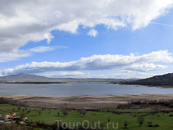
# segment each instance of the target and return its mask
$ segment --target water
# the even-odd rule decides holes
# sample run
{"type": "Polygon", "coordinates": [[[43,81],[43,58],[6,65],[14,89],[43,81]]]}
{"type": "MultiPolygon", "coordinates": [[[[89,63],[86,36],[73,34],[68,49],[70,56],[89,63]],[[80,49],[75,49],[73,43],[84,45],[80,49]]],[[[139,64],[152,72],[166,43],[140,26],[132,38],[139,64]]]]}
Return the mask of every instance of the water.
{"type": "Polygon", "coordinates": [[[114,84],[100,83],[68,83],[66,84],[0,84],[0,95],[18,95],[37,96],[81,96],[86,95],[95,96],[99,96],[118,95],[131,95],[150,94],[173,94],[173,89],[169,88],[163,88],[149,87],[139,86],[141,87],[133,86],[123,86],[114,84]]]}

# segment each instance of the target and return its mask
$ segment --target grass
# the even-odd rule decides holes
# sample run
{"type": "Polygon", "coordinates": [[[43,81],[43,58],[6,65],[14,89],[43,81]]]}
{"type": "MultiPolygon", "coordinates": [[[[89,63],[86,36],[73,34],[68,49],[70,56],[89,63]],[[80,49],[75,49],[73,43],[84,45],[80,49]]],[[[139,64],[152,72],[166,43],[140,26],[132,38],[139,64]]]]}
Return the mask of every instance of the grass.
{"type": "MultiPolygon", "coordinates": [[[[32,119],[32,121],[36,121],[40,120],[40,122],[44,122],[43,121],[46,123],[51,124],[55,123],[55,120],[60,120],[63,122],[68,122],[66,123],[73,122],[81,122],[81,124],[84,120],[88,120],[90,122],[98,122],[98,121],[102,122],[106,127],[108,117],[110,117],[110,122],[115,124],[118,123],[118,130],[120,130],[124,129],[124,125],[123,124],[126,119],[129,123],[130,124],[126,127],[130,130],[172,130],[173,128],[173,117],[169,117],[169,116],[171,113],[168,114],[164,113],[165,114],[160,113],[153,115],[144,116],[145,120],[144,124],[140,127],[137,121],[137,117],[133,117],[133,113],[114,114],[110,112],[98,112],[88,111],[86,115],[85,116],[81,115],[78,111],[70,111],[67,117],[63,115],[61,111],[60,112],[59,110],[60,114],[58,117],[57,110],[44,110],[40,109],[42,108],[27,107],[32,110],[31,111],[29,114],[26,114],[29,120],[32,119]],[[153,125],[157,124],[160,126],[158,127],[148,127],[147,121],[148,122],[152,122],[153,125]],[[39,115],[38,110],[41,110],[41,115],[39,115]],[[49,111],[50,111],[50,115],[49,112],[49,111]]],[[[3,112],[3,114],[9,114],[9,111],[12,111],[13,108],[15,108],[15,111],[14,111],[18,116],[19,114],[19,113],[16,106],[9,104],[0,104],[0,110],[4,111],[3,112]]],[[[109,130],[113,130],[112,125],[109,125],[109,130]]],[[[22,107],[21,112],[22,110],[25,107],[22,107]]],[[[139,115],[143,114],[145,113],[141,113],[139,115]]],[[[26,113],[26,109],[24,112],[26,113]]],[[[131,111],[134,112],[136,111],[131,111]]]]}

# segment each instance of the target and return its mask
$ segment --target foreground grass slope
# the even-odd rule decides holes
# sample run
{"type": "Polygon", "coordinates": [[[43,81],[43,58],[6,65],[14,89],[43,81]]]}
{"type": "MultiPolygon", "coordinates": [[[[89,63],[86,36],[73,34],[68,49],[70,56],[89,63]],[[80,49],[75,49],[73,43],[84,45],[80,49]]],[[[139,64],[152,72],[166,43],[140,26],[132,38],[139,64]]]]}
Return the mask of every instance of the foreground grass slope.
{"type": "Polygon", "coordinates": [[[119,130],[124,129],[124,121],[127,120],[128,122],[127,128],[133,130],[172,130],[173,128],[173,117],[168,116],[172,114],[173,113],[158,113],[154,115],[150,115],[144,116],[144,120],[145,120],[141,127],[137,121],[139,116],[151,112],[149,111],[145,111],[141,112],[141,110],[139,111],[133,111],[129,113],[115,114],[111,112],[101,111],[97,112],[93,111],[88,111],[85,116],[79,113],[78,111],[74,110],[69,111],[68,115],[66,116],[63,115],[62,111],[61,111],[57,109],[44,109],[31,107],[27,107],[27,109],[25,107],[21,107],[20,111],[18,111],[17,106],[9,104],[0,104],[0,109],[3,114],[9,114],[9,112],[15,112],[18,116],[22,111],[27,116],[29,120],[34,122],[35,121],[45,122],[46,123],[51,124],[55,123],[55,120],[60,120],[63,122],[67,122],[67,124],[70,122],[81,122],[81,124],[84,120],[88,120],[91,124],[92,121],[94,123],[99,121],[103,123],[105,127],[106,126],[108,122],[109,117],[110,119],[110,124],[108,130],[113,130],[112,126],[113,122],[115,127],[116,127],[116,123],[118,123],[118,128],[119,130]],[[154,125],[158,123],[159,127],[148,127],[148,122],[150,122],[154,125]],[[28,110],[30,110],[30,113],[27,113],[27,111],[28,110]],[[59,116],[58,114],[57,112],[59,112],[59,116]],[[137,116],[133,116],[136,115],[138,115],[137,116]]]}

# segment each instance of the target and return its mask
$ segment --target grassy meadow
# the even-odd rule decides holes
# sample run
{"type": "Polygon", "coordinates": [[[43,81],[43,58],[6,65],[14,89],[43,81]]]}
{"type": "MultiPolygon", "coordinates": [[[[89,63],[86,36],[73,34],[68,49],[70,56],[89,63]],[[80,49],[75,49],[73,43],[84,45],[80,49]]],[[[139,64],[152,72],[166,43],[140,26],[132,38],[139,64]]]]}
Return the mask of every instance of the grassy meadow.
{"type": "MultiPolygon", "coordinates": [[[[128,121],[126,130],[127,129],[136,130],[172,130],[173,128],[173,117],[169,116],[173,113],[159,113],[152,115],[142,116],[144,117],[144,121],[141,127],[139,123],[138,122],[138,116],[143,115],[147,115],[145,114],[150,113],[150,111],[132,110],[123,110],[122,109],[123,113],[119,114],[116,114],[111,112],[103,111],[105,110],[99,111],[87,111],[85,115],[82,114],[76,110],[70,110],[67,115],[67,116],[64,115],[60,109],[46,109],[31,107],[21,107],[19,112],[17,106],[9,104],[0,104],[0,110],[2,114],[9,114],[10,112],[14,112],[18,115],[22,114],[23,112],[30,122],[43,122],[48,124],[52,124],[55,123],[55,120],[61,120],[61,122],[65,122],[69,125],[69,122],[76,122],[74,123],[81,122],[81,125],[84,120],[88,120],[91,124],[100,121],[102,125],[106,129],[112,130],[115,129],[111,126],[117,127],[117,122],[118,124],[118,130],[120,130],[125,129],[124,125],[124,121],[128,121]],[[153,125],[153,127],[148,127],[149,123],[153,125]],[[154,127],[155,123],[159,125],[159,127],[154,127]],[[108,119],[109,121],[109,126],[107,129],[108,119]],[[30,113],[26,112],[30,110],[30,113]]],[[[118,111],[122,111],[120,110],[118,110],[118,111]]]]}

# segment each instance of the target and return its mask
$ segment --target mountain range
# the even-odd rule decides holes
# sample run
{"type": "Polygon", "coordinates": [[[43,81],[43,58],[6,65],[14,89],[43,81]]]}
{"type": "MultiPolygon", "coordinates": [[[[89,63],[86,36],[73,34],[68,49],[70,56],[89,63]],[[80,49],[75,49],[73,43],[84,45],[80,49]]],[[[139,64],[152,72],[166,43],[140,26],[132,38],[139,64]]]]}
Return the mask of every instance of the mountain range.
{"type": "Polygon", "coordinates": [[[34,83],[38,84],[53,83],[60,83],[77,82],[106,82],[115,84],[130,85],[139,85],[154,86],[171,87],[173,87],[173,73],[163,74],[165,75],[159,75],[144,79],[112,79],[94,78],[50,78],[42,76],[35,75],[31,74],[30,74],[21,73],[17,74],[5,76],[0,77],[0,83],[34,83]]]}
{"type": "Polygon", "coordinates": [[[39,76],[31,74],[20,73],[18,74],[17,74],[5,76],[0,77],[0,83],[59,83],[76,82],[118,82],[133,81],[137,79],[109,79],[93,78],[48,78],[43,76],[39,76]]]}

